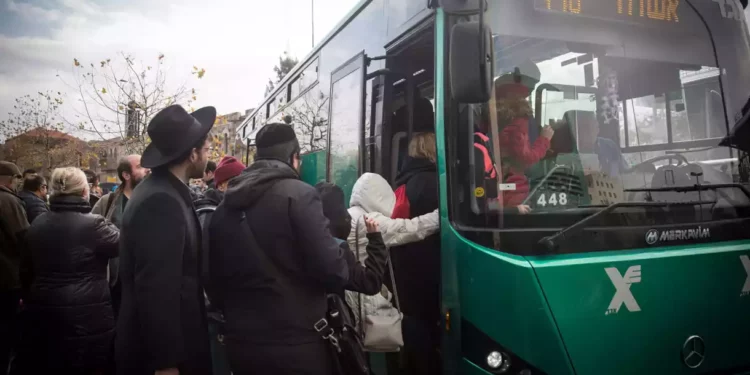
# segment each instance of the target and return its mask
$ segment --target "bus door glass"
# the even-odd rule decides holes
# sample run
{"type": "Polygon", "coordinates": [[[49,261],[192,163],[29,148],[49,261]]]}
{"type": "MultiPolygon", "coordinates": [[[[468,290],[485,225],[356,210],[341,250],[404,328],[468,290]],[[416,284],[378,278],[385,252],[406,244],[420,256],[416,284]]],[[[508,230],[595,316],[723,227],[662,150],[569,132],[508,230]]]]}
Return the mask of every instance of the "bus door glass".
{"type": "Polygon", "coordinates": [[[360,145],[363,134],[363,86],[365,77],[364,54],[359,54],[334,71],[331,78],[330,111],[329,151],[328,156],[328,181],[341,187],[344,191],[347,204],[354,184],[360,173],[360,145]]]}

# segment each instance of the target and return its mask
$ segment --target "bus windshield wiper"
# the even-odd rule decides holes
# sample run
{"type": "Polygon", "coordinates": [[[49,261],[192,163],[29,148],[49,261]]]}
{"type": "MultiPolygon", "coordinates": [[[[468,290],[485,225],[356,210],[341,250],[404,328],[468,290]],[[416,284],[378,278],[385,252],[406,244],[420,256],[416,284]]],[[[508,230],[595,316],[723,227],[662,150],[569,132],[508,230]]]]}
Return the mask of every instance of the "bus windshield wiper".
{"type": "Polygon", "coordinates": [[[735,188],[741,190],[750,200],[750,190],[744,185],[736,183],[726,183],[724,184],[699,184],[679,186],[652,188],[642,188],[624,189],[625,192],[699,192],[705,190],[716,190],[728,188],[735,188]]]}
{"type": "Polygon", "coordinates": [[[580,220],[551,236],[544,237],[538,241],[537,245],[542,247],[551,252],[555,252],[562,241],[570,237],[574,234],[585,228],[587,224],[597,218],[620,208],[627,207],[643,208],[654,207],[689,206],[715,203],[711,202],[690,201],[692,202],[620,202],[611,204],[599,211],[585,218],[580,220]]]}
{"type": "MultiPolygon", "coordinates": [[[[586,227],[588,223],[601,216],[623,207],[636,207],[638,208],[651,207],[694,206],[695,205],[715,204],[717,202],[705,201],[700,201],[676,202],[621,202],[612,204],[607,206],[601,210],[565,228],[559,232],[551,236],[544,237],[538,241],[538,245],[543,247],[552,252],[557,250],[559,243],[586,227]]],[[[750,200],[750,192],[747,187],[741,184],[732,183],[726,184],[714,184],[706,185],[698,184],[686,186],[651,188],[625,189],[624,191],[645,192],[673,191],[674,192],[689,192],[707,190],[716,190],[724,188],[735,188],[740,189],[750,200]]]]}

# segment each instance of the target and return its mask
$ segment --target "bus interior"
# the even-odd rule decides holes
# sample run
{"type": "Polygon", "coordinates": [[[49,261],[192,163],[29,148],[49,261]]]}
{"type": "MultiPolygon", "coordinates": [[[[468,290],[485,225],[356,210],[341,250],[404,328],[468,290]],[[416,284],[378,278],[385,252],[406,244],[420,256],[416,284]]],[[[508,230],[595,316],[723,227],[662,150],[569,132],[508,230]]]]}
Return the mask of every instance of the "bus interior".
{"type": "MultiPolygon", "coordinates": [[[[371,170],[384,176],[391,184],[395,184],[396,177],[407,156],[408,144],[413,134],[420,132],[435,132],[434,117],[434,34],[431,19],[427,24],[414,33],[405,37],[402,41],[395,42],[393,47],[387,50],[386,66],[388,70],[400,74],[386,76],[383,85],[391,90],[373,90],[382,94],[384,101],[384,109],[382,113],[387,115],[382,124],[371,131],[383,135],[378,147],[382,153],[372,159],[373,165],[371,170]],[[411,95],[412,101],[407,100],[411,95]],[[412,116],[411,127],[409,120],[412,116]]],[[[373,93],[373,98],[377,101],[377,96],[373,93]]],[[[376,112],[370,116],[377,116],[376,112]]]]}

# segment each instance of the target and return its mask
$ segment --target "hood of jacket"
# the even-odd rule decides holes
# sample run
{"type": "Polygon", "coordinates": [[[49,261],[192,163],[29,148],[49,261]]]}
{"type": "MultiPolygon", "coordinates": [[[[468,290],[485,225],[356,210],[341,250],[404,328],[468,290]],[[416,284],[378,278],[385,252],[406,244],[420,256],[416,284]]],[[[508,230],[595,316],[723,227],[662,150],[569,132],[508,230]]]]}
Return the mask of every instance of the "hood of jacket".
{"type": "Polygon", "coordinates": [[[218,206],[224,198],[224,193],[216,189],[210,188],[204,192],[202,196],[198,197],[194,202],[194,207],[198,208],[206,206],[218,206]]]}
{"type": "Polygon", "coordinates": [[[398,174],[396,178],[396,187],[405,184],[410,178],[419,173],[426,172],[436,172],[436,165],[431,161],[427,159],[421,158],[417,158],[407,157],[401,170],[398,174]]]}
{"type": "Polygon", "coordinates": [[[382,176],[372,173],[365,173],[358,179],[354,185],[350,201],[350,207],[361,207],[366,213],[377,212],[385,216],[390,217],[396,202],[395,194],[389,184],[382,176]]]}
{"type": "Polygon", "coordinates": [[[299,174],[289,165],[280,161],[278,160],[256,160],[251,166],[247,168],[238,176],[230,180],[228,188],[224,196],[226,206],[242,209],[252,206],[256,202],[278,181],[286,179],[299,179],[299,174]]]}

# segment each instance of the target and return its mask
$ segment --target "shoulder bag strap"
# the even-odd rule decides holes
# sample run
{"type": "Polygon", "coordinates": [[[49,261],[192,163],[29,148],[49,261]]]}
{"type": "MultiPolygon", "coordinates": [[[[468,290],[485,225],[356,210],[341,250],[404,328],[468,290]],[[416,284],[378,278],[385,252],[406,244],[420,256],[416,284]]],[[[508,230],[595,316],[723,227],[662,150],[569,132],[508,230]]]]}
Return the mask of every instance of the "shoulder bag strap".
{"type": "Polygon", "coordinates": [[[390,277],[395,301],[394,305],[401,313],[399,299],[397,289],[395,278],[390,251],[390,249],[388,249],[388,257],[387,261],[389,269],[390,277]]]}
{"type": "MultiPolygon", "coordinates": [[[[359,321],[360,329],[360,334],[364,336],[364,312],[363,314],[364,308],[362,298],[362,293],[357,293],[359,303],[358,310],[359,321]]],[[[360,261],[359,244],[359,223],[362,216],[360,216],[355,222],[355,250],[357,263],[361,262],[360,261]]]]}

